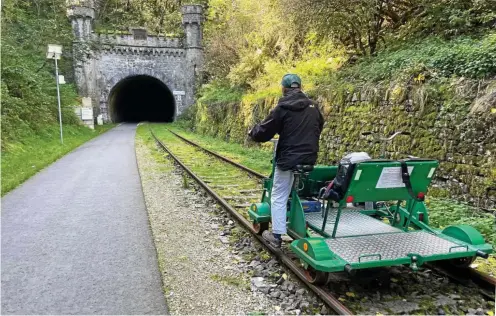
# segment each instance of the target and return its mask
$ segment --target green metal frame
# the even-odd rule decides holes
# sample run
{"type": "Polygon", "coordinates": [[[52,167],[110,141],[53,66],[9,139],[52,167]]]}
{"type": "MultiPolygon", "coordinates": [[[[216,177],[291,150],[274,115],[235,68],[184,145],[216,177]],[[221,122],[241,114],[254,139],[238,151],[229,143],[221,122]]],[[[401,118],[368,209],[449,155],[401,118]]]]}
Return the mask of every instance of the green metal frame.
{"type": "MultiPolygon", "coordinates": [[[[449,226],[442,231],[431,228],[429,224],[428,210],[423,201],[412,197],[404,186],[395,186],[388,188],[378,187],[378,182],[385,168],[400,168],[400,162],[379,160],[361,162],[355,166],[347,192],[339,203],[333,229],[330,235],[325,232],[326,219],[323,223],[323,227],[308,226],[314,231],[318,233],[323,237],[310,237],[305,219],[305,215],[300,198],[317,196],[319,189],[324,186],[326,181],[331,181],[336,176],[338,168],[334,166],[316,166],[308,176],[299,176],[304,185],[303,191],[293,187],[290,198],[290,204],[287,215],[288,221],[288,232],[294,240],[291,244],[291,248],[300,258],[305,267],[311,266],[315,269],[326,272],[344,271],[346,265],[353,269],[361,269],[377,267],[409,264],[414,269],[426,262],[475,256],[477,251],[488,253],[493,253],[492,245],[486,243],[480,233],[473,227],[466,225],[449,226]],[[347,262],[332,251],[325,242],[325,238],[335,238],[342,212],[346,212],[346,199],[356,202],[397,201],[393,206],[371,210],[364,210],[360,213],[389,219],[390,224],[410,234],[411,230],[423,230],[457,244],[456,248],[463,248],[467,250],[438,254],[424,257],[418,254],[408,254],[404,257],[391,260],[383,260],[380,254],[364,254],[359,257],[359,262],[347,262]]],[[[421,193],[426,194],[435,170],[438,166],[438,162],[434,160],[412,160],[406,162],[407,166],[413,169],[410,174],[413,194],[421,193]]],[[[264,181],[261,203],[253,204],[248,212],[250,217],[255,223],[266,222],[270,221],[270,194],[272,187],[272,176],[264,181]]],[[[327,213],[330,209],[331,203],[327,203],[327,213]]],[[[276,168],[274,161],[272,172],[276,168]]]]}

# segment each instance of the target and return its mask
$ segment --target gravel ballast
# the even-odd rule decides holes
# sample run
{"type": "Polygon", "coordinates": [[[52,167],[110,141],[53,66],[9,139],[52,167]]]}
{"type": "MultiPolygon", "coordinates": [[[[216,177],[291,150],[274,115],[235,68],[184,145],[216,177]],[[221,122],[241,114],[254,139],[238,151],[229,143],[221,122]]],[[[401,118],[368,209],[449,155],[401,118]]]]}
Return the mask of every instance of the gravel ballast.
{"type": "Polygon", "coordinates": [[[253,237],[242,229],[223,211],[219,209],[212,199],[196,188],[192,181],[184,177],[181,170],[175,167],[166,154],[157,151],[154,143],[138,136],[136,142],[136,151],[145,199],[158,256],[159,265],[164,285],[164,293],[171,314],[298,314],[306,312],[314,313],[321,310],[323,305],[299,283],[291,281],[292,276],[286,273],[277,261],[271,257],[253,237]]]}

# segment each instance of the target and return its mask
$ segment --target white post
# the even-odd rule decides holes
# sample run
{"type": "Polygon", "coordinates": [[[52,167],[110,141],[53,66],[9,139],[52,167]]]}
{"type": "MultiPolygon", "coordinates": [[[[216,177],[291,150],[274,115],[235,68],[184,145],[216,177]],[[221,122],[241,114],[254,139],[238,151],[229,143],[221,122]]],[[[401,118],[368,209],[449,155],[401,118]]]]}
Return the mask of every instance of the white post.
{"type": "Polygon", "coordinates": [[[60,132],[60,136],[61,144],[63,144],[63,134],[62,125],[61,106],[60,99],[59,82],[58,67],[57,58],[54,58],[55,60],[56,79],[57,93],[58,108],[59,118],[60,132]]]}

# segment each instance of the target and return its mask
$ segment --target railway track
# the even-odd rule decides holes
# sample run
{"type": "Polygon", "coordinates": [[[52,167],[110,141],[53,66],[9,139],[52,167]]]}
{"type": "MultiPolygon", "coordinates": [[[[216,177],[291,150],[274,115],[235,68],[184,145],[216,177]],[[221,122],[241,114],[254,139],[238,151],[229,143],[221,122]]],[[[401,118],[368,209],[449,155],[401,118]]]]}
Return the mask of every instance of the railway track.
{"type": "MultiPolygon", "coordinates": [[[[270,247],[255,231],[247,214],[247,208],[251,203],[259,201],[260,197],[255,194],[261,193],[260,183],[265,176],[204,147],[170,130],[170,136],[167,140],[167,146],[150,130],[151,134],[159,147],[168,153],[173,160],[178,164],[206,191],[243,226],[249,231],[268,249],[296,275],[337,314],[346,315],[353,313],[324,286],[316,286],[308,282],[305,276],[305,272],[289,253],[270,247]],[[190,148],[186,149],[184,143],[188,144],[190,148]]],[[[429,268],[445,276],[458,283],[466,285],[470,282],[478,287],[482,295],[489,297],[494,294],[494,289],[496,285],[496,279],[472,269],[462,276],[445,265],[430,265],[429,268]]]]}
{"type": "MultiPolygon", "coordinates": [[[[171,132],[174,137],[181,140],[181,144],[187,143],[204,154],[200,163],[198,159],[194,161],[184,161],[185,155],[189,155],[185,151],[178,150],[180,146],[172,142],[167,146],[151,132],[154,138],[159,147],[165,151],[206,191],[246,229],[250,232],[303,282],[333,310],[336,314],[343,315],[349,315],[353,313],[324,287],[318,287],[309,283],[306,279],[304,270],[289,256],[283,251],[277,250],[268,245],[261,237],[255,233],[251,223],[247,218],[247,213],[242,211],[246,207],[228,202],[230,200],[225,198],[226,194],[232,195],[233,191],[252,190],[256,187],[264,176],[252,170],[245,167],[241,168],[239,164],[208,150],[191,141],[185,141],[185,138],[178,136],[178,134],[171,132]],[[224,187],[216,187],[221,177],[214,180],[203,177],[193,170],[195,169],[200,170],[206,167],[215,172],[216,169],[212,162],[212,156],[216,159],[220,159],[233,166],[233,169],[241,169],[245,176],[241,173],[237,173],[236,182],[247,181],[235,187],[227,185],[224,187]]],[[[232,176],[232,170],[226,170],[225,163],[223,166],[224,171],[231,171],[223,173],[232,176]]],[[[259,196],[254,196],[252,202],[259,200],[259,196]]]]}

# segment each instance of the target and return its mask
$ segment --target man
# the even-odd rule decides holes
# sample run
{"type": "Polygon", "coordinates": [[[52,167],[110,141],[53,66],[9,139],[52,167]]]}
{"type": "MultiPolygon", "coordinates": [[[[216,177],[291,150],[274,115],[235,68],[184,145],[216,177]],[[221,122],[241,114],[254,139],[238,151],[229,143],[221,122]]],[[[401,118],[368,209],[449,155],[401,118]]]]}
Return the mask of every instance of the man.
{"type": "Polygon", "coordinates": [[[265,231],[262,236],[274,247],[280,248],[282,241],[281,235],[286,234],[286,209],[293,182],[293,171],[296,165],[314,165],[318,156],[319,139],[324,123],[323,118],[315,102],[311,100],[302,92],[301,79],[296,74],[286,74],[282,80],[282,90],[283,96],[279,101],[276,107],[262,123],[256,125],[249,133],[250,138],[257,142],[265,142],[271,140],[275,134],[279,134],[279,139],[276,151],[276,167],[273,179],[271,199],[272,233],[265,231]]]}

